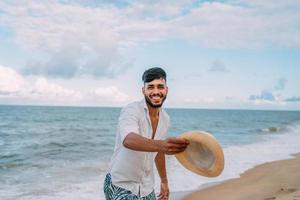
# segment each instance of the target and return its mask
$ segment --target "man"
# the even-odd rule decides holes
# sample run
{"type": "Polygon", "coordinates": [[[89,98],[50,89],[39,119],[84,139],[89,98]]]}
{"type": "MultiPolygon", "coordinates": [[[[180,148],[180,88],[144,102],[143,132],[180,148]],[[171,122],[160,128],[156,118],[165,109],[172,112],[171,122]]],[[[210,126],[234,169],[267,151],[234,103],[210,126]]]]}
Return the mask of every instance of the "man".
{"type": "Polygon", "coordinates": [[[142,91],[145,98],[141,101],[132,103],[123,108],[120,115],[118,124],[115,148],[109,168],[109,172],[106,177],[104,185],[104,192],[107,200],[135,200],[139,199],[146,200],[155,200],[153,163],[155,162],[161,181],[161,185],[160,192],[158,196],[158,200],[167,200],[169,197],[169,191],[168,182],[165,164],[165,154],[172,155],[184,151],[188,144],[187,140],[174,138],[166,138],[169,122],[169,117],[165,111],[161,108],[167,96],[168,90],[166,83],[166,74],[164,70],[160,68],[150,68],[144,72],[142,79],[144,83],[142,91]]]}

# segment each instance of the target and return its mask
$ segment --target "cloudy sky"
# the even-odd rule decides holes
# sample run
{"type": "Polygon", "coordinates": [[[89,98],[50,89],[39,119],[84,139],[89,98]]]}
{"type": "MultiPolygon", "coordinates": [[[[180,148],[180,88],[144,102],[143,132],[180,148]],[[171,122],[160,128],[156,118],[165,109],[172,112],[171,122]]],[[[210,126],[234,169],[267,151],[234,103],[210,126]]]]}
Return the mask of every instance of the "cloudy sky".
{"type": "Polygon", "coordinates": [[[122,106],[132,101],[142,99],[141,89],[142,85],[141,76],[145,69],[156,66],[164,68],[168,75],[169,96],[166,103],[166,107],[207,108],[300,110],[300,2],[296,0],[265,0],[179,1],[168,0],[162,1],[98,1],[94,0],[56,1],[4,1],[0,1],[0,104],[105,106],[122,106]]]}

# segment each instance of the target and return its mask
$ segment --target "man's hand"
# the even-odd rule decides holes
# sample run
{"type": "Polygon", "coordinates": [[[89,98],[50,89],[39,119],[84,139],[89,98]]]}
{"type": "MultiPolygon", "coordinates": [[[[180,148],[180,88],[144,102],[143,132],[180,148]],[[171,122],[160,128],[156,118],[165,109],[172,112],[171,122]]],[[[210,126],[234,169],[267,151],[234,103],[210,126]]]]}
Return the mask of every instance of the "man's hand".
{"type": "Polygon", "coordinates": [[[189,141],[186,140],[181,138],[167,138],[167,139],[163,141],[162,148],[163,153],[170,155],[172,155],[184,151],[189,144],[189,141]]]}
{"type": "Polygon", "coordinates": [[[156,200],[168,200],[169,198],[169,191],[168,182],[161,182],[161,186],[160,193],[157,197],[158,199],[156,200]]]}

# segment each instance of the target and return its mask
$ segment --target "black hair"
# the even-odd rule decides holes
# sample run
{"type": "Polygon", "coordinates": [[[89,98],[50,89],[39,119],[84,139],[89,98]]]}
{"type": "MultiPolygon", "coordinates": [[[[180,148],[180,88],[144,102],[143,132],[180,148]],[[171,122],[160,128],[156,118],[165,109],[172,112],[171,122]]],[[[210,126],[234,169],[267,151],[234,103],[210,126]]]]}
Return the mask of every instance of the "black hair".
{"type": "Polygon", "coordinates": [[[158,67],[154,67],[154,68],[147,69],[143,74],[142,79],[144,83],[147,83],[152,81],[156,79],[164,79],[166,82],[166,73],[163,69],[158,67]]]}

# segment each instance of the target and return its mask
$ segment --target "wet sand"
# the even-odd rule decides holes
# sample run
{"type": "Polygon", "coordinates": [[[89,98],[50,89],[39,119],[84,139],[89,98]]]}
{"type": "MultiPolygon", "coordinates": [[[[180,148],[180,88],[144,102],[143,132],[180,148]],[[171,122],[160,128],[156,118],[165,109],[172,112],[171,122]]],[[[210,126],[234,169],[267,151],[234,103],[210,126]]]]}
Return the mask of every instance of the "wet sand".
{"type": "MultiPolygon", "coordinates": [[[[182,198],[185,200],[214,200],[218,199],[227,200],[300,200],[300,153],[293,156],[296,156],[292,159],[276,161],[259,165],[243,173],[240,178],[228,180],[217,185],[191,193],[182,198]]],[[[177,197],[173,199],[178,199],[177,197]]]]}

